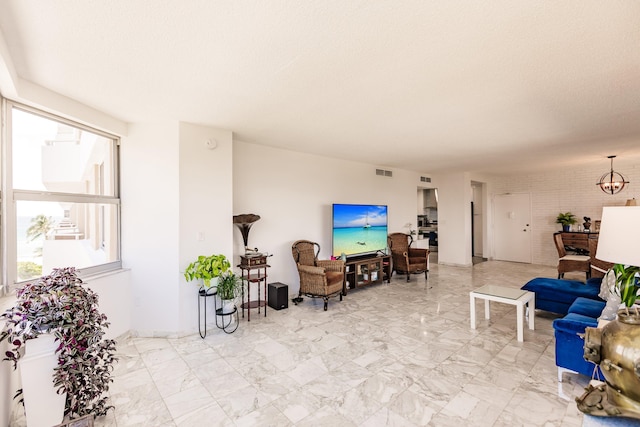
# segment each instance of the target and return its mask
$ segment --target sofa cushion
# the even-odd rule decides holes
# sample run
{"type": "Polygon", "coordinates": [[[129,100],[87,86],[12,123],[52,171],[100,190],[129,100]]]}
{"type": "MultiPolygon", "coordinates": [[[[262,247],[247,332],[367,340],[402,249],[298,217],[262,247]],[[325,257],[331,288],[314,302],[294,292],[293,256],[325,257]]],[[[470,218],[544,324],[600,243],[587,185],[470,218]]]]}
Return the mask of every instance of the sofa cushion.
{"type": "Polygon", "coordinates": [[[525,284],[522,289],[539,293],[552,293],[557,301],[572,303],[578,297],[582,297],[594,299],[599,299],[598,294],[600,290],[600,279],[590,280],[585,283],[576,280],[572,280],[545,278],[534,278],[525,284]]]}
{"type": "Polygon", "coordinates": [[[534,292],[536,293],[536,308],[561,314],[566,314],[570,306],[576,298],[581,297],[599,300],[598,293],[600,290],[600,285],[601,279],[590,279],[585,283],[575,280],[571,280],[547,278],[534,278],[525,284],[521,289],[534,292]]]}
{"type": "Polygon", "coordinates": [[[584,334],[586,327],[597,327],[598,322],[596,318],[575,313],[570,313],[562,318],[556,319],[553,322],[553,327],[556,332],[556,337],[558,332],[565,332],[571,334],[584,334]]]}
{"type": "Polygon", "coordinates": [[[606,304],[605,302],[579,297],[572,304],[569,308],[568,313],[573,313],[578,314],[597,319],[601,314],[606,304]]]}

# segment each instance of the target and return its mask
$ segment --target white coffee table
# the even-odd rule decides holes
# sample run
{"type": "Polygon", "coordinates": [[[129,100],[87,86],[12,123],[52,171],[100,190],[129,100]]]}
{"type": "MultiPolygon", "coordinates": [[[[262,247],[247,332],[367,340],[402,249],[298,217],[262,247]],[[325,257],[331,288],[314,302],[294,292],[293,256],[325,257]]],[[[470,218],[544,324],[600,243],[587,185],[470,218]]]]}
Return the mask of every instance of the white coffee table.
{"type": "Polygon", "coordinates": [[[517,314],[517,340],[523,342],[523,330],[524,306],[527,305],[527,316],[529,329],[534,331],[535,313],[535,293],[515,288],[511,288],[497,285],[486,285],[471,292],[470,293],[470,302],[471,328],[476,330],[476,317],[475,302],[476,298],[485,299],[485,319],[490,319],[490,301],[499,302],[516,306],[517,314]]]}

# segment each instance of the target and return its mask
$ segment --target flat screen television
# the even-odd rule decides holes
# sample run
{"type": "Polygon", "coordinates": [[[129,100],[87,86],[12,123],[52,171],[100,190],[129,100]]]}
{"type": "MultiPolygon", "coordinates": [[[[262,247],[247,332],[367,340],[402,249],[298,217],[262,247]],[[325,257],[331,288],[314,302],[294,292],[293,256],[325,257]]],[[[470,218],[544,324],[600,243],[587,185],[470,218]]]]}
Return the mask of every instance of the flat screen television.
{"type": "Polygon", "coordinates": [[[333,204],[332,213],[332,255],[339,258],[343,252],[347,256],[351,256],[377,253],[379,251],[385,251],[387,247],[388,221],[388,210],[386,205],[337,204],[333,204]]]}

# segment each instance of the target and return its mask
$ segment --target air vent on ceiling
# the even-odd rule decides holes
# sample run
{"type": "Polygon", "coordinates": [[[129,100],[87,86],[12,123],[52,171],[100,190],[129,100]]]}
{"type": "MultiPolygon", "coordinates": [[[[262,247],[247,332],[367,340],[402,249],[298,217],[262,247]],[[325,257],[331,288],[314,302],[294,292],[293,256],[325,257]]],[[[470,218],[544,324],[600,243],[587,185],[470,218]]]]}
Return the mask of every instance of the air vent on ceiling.
{"type": "Polygon", "coordinates": [[[431,178],[429,177],[427,177],[421,176],[420,179],[421,182],[425,182],[429,183],[431,182],[431,178]]]}
{"type": "Polygon", "coordinates": [[[392,171],[380,169],[376,169],[376,175],[390,177],[392,177],[392,171]]]}

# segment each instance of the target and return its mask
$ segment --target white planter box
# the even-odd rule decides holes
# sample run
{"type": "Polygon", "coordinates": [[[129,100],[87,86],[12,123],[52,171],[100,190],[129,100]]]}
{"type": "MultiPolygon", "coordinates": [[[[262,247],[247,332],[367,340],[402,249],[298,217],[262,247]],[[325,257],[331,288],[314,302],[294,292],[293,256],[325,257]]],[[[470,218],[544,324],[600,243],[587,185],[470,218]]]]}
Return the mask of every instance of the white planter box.
{"type": "Polygon", "coordinates": [[[25,354],[18,362],[21,376],[26,418],[28,427],[50,427],[63,422],[66,398],[66,394],[57,394],[53,379],[54,370],[58,365],[58,359],[55,353],[58,344],[53,334],[41,334],[37,338],[25,341],[25,354]]]}

